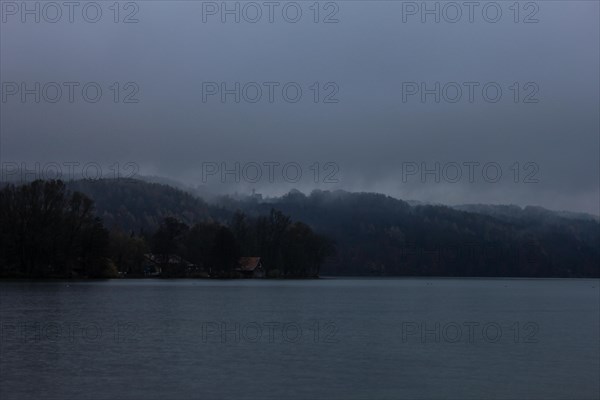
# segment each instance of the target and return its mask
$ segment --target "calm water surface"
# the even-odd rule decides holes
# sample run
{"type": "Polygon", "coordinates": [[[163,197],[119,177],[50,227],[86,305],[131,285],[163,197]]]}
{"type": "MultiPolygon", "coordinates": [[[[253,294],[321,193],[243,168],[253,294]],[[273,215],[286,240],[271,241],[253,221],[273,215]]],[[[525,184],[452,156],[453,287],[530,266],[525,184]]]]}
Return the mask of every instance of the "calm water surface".
{"type": "Polygon", "coordinates": [[[599,280],[517,279],[325,279],[301,281],[261,281],[127,280],[92,282],[0,282],[0,399],[382,399],[494,399],[600,399],[600,284],[599,280]]]}

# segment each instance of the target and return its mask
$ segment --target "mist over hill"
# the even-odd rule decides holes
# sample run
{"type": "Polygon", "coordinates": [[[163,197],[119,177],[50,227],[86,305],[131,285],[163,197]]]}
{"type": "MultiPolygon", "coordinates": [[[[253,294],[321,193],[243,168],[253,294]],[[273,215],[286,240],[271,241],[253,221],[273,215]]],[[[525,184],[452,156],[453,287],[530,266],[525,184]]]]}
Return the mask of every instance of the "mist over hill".
{"type": "Polygon", "coordinates": [[[122,180],[76,181],[67,184],[71,189],[83,192],[95,200],[97,213],[108,227],[119,226],[124,230],[150,232],[156,229],[164,217],[172,216],[188,224],[204,221],[230,222],[235,212],[240,211],[251,217],[263,216],[276,209],[296,220],[306,223],[317,232],[332,239],[336,245],[336,255],[326,262],[320,274],[328,275],[419,276],[503,276],[558,277],[598,277],[600,261],[600,225],[594,216],[552,211],[537,207],[474,205],[451,207],[436,205],[416,205],[381,194],[338,191],[313,191],[309,196],[294,190],[284,196],[264,199],[259,195],[222,196],[208,202],[190,193],[162,184],[120,179],[122,180]]]}

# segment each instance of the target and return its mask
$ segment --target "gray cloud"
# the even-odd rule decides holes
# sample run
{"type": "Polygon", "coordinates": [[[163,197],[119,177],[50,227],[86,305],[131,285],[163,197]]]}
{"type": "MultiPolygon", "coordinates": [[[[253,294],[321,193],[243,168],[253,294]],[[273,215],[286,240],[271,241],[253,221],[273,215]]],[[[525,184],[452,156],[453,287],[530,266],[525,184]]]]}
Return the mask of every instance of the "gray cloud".
{"type": "MultiPolygon", "coordinates": [[[[130,161],[140,164],[142,173],[163,175],[218,191],[251,190],[277,195],[293,187],[381,191],[397,197],[452,204],[478,202],[528,204],[599,213],[599,53],[598,2],[536,2],[538,23],[521,22],[535,9],[522,9],[515,24],[510,2],[498,2],[504,14],[497,23],[487,22],[476,10],[472,24],[464,16],[460,22],[421,23],[417,14],[403,22],[402,2],[336,2],[338,24],[321,22],[336,7],[322,5],[316,24],[310,2],[298,2],[303,13],[299,23],[288,23],[276,10],[273,24],[263,19],[257,23],[221,23],[218,15],[210,15],[203,24],[202,2],[140,1],[134,24],[114,23],[110,2],[101,2],[102,20],[93,24],[84,20],[31,23],[21,23],[18,16],[3,13],[0,68],[2,82],[42,82],[97,82],[102,89],[102,99],[92,104],[77,96],[72,104],[63,97],[58,103],[33,102],[30,94],[22,104],[18,93],[1,104],[1,162],[33,162],[94,161],[106,166],[130,161]],[[209,162],[231,167],[272,162],[300,164],[303,176],[299,183],[281,176],[254,182],[241,176],[241,182],[222,183],[219,174],[202,177],[209,162]],[[472,183],[464,174],[456,183],[443,174],[437,183],[431,175],[405,174],[410,164],[434,168],[437,162],[450,173],[452,163],[497,163],[502,169],[502,177],[497,183],[476,175],[472,183]],[[222,104],[219,94],[203,99],[203,82],[235,84],[278,82],[272,104],[265,89],[260,102],[234,101],[230,94],[222,104]],[[455,81],[463,90],[463,96],[456,104],[447,100],[455,95],[451,84],[438,104],[430,94],[421,103],[419,94],[403,99],[403,82],[425,83],[429,88],[455,81]],[[280,89],[291,81],[302,87],[302,97],[296,104],[286,101],[280,89]],[[487,82],[502,88],[502,97],[494,104],[483,97],[481,89],[487,82]],[[339,182],[323,182],[327,161],[340,167],[334,177],[339,182]],[[531,169],[524,169],[527,162],[536,164],[535,182],[522,182],[531,169]],[[125,96],[136,91],[128,82],[138,85],[137,103],[123,103],[125,96]],[[470,103],[464,82],[478,82],[470,103]],[[119,102],[115,104],[113,82],[119,82],[119,102]],[[318,184],[314,182],[314,162],[319,162],[318,184]],[[319,103],[314,103],[315,82],[319,82],[319,103]],[[338,103],[324,103],[327,94],[338,103]],[[538,103],[524,103],[528,95],[538,103]],[[515,103],[515,81],[520,91],[515,103]],[[520,173],[515,179],[515,162],[520,173]]],[[[134,9],[121,9],[120,20],[134,9]]],[[[254,96],[250,85],[246,97],[254,96]]]]}

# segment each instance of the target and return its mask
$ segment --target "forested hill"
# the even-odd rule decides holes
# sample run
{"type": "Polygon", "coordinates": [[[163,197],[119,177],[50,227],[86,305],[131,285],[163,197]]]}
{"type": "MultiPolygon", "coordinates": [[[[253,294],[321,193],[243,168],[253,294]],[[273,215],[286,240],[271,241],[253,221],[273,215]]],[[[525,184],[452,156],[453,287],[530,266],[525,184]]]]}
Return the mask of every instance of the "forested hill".
{"type": "MultiPolygon", "coordinates": [[[[97,215],[102,218],[105,227],[109,228],[118,227],[124,231],[143,232],[154,232],[165,217],[173,216],[189,225],[209,219],[211,215],[210,206],[203,200],[181,190],[167,185],[131,179],[119,179],[117,180],[85,180],[71,181],[66,183],[69,190],[82,192],[94,200],[97,215]]],[[[213,206],[213,214],[218,214],[218,209],[213,206]]]]}
{"type": "Polygon", "coordinates": [[[564,224],[571,220],[591,221],[600,222],[600,217],[585,213],[572,212],[566,211],[553,211],[537,206],[527,206],[523,208],[515,205],[499,205],[477,204],[466,204],[452,207],[458,210],[473,212],[489,215],[501,219],[512,221],[520,220],[534,223],[551,224],[564,224]]]}
{"type": "Polygon", "coordinates": [[[70,188],[81,191],[95,200],[97,209],[106,226],[117,225],[130,230],[153,230],[164,216],[174,216],[189,224],[208,219],[223,221],[229,220],[237,209],[251,216],[266,215],[273,208],[309,225],[317,232],[327,236],[336,242],[337,254],[323,266],[321,273],[339,275],[403,276],[491,276],[600,277],[600,224],[592,219],[580,218],[569,218],[563,214],[537,208],[525,209],[509,206],[466,206],[462,209],[439,206],[422,205],[412,206],[405,202],[382,194],[315,191],[308,196],[294,190],[281,198],[267,199],[222,197],[213,205],[172,187],[137,180],[71,182],[70,188]]]}

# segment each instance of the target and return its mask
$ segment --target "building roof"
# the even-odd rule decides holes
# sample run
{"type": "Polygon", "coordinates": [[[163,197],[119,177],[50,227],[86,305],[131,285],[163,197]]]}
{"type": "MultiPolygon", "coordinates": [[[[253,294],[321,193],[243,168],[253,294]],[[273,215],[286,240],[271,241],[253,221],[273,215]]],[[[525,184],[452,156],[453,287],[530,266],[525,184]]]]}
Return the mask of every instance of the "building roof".
{"type": "Polygon", "coordinates": [[[251,272],[255,270],[260,264],[260,257],[241,257],[239,261],[239,269],[242,271],[246,271],[251,272]]]}

